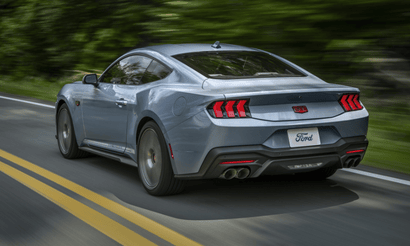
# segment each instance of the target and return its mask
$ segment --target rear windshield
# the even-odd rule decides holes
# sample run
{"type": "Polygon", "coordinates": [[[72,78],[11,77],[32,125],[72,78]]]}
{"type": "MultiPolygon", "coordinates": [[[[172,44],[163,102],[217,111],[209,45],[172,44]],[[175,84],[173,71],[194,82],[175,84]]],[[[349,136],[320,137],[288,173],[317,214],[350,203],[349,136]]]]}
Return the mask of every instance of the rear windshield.
{"type": "Polygon", "coordinates": [[[208,77],[218,79],[242,78],[247,77],[294,77],[305,76],[304,74],[274,57],[268,54],[262,52],[242,51],[216,51],[212,52],[202,52],[181,54],[173,56],[175,58],[189,66],[200,73],[208,77]]]}

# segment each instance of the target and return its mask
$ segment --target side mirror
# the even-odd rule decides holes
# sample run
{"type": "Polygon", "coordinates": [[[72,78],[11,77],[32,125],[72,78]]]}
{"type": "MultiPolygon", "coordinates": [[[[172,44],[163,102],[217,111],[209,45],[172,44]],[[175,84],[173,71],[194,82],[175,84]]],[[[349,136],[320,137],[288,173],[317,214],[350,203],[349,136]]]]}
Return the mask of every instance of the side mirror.
{"type": "Polygon", "coordinates": [[[96,74],[88,74],[83,77],[82,82],[84,84],[91,84],[95,86],[99,85],[98,84],[98,79],[96,74]]]}

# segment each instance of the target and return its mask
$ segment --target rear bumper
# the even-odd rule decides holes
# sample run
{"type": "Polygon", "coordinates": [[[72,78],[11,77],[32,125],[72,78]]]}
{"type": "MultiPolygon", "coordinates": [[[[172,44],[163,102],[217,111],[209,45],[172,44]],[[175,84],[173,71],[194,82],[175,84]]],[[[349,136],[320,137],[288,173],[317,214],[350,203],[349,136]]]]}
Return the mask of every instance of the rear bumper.
{"type": "MultiPolygon", "coordinates": [[[[287,174],[312,171],[321,168],[335,165],[339,168],[343,167],[348,159],[362,160],[368,145],[368,141],[365,136],[342,138],[334,144],[297,148],[287,148],[275,149],[266,147],[261,145],[213,148],[207,155],[198,173],[190,174],[175,175],[176,178],[185,179],[210,179],[217,178],[227,169],[233,167],[248,167],[251,171],[249,177],[257,177],[263,174],[273,175],[276,174],[287,174]],[[237,160],[256,160],[255,162],[247,164],[218,164],[224,161],[234,161],[237,160]],[[347,151],[359,149],[365,150],[362,152],[350,154],[346,154],[347,151]]],[[[357,160],[355,167],[359,162],[357,160]]]]}

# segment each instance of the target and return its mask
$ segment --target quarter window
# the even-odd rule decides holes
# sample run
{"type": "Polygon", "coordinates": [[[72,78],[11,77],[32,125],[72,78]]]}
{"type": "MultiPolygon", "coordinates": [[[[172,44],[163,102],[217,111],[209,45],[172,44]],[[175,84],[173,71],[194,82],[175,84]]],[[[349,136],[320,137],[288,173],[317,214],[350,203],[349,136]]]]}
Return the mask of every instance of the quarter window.
{"type": "Polygon", "coordinates": [[[143,77],[142,78],[142,83],[147,83],[159,80],[164,78],[168,76],[171,72],[171,70],[158,62],[155,60],[153,60],[147,69],[143,77]]]}

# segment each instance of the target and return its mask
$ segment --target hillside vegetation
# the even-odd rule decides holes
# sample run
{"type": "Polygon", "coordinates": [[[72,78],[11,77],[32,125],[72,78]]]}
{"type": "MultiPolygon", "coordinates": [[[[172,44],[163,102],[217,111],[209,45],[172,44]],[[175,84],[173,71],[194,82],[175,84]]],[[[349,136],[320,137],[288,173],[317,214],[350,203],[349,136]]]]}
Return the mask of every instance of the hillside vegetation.
{"type": "Polygon", "coordinates": [[[289,1],[285,0],[211,0],[177,1],[145,0],[135,1],[81,0],[57,0],[53,1],[33,0],[1,0],[0,5],[0,91],[31,96],[53,101],[58,90],[65,84],[79,79],[85,72],[100,72],[118,56],[132,49],[149,45],[168,43],[213,43],[217,41],[254,47],[273,52],[303,67],[328,82],[358,87],[362,92],[361,99],[370,111],[369,150],[364,161],[366,164],[410,173],[410,163],[407,152],[410,146],[410,104],[408,99],[410,90],[410,3],[400,0],[330,0],[326,1],[308,0],[289,1]]]}

